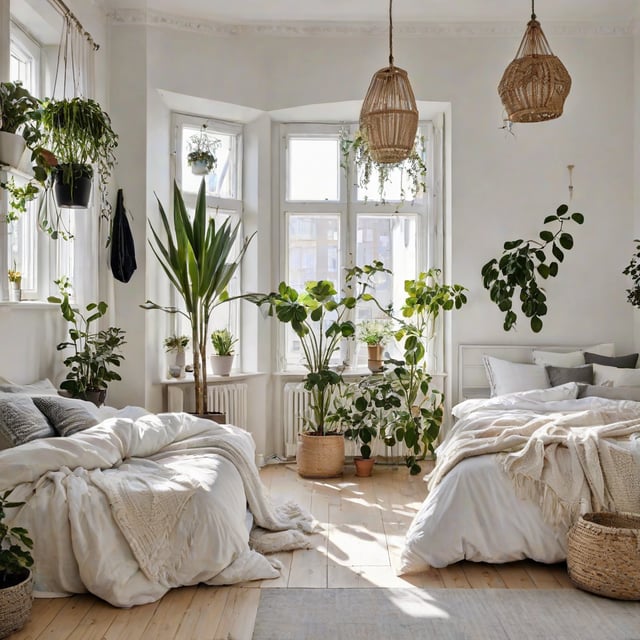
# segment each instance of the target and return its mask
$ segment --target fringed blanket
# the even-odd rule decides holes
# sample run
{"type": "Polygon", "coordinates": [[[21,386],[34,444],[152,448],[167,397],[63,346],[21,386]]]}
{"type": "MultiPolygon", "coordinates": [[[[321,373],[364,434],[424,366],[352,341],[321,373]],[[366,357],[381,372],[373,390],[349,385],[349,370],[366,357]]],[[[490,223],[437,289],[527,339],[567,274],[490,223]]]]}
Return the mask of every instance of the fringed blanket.
{"type": "Polygon", "coordinates": [[[0,453],[0,491],[13,488],[12,499],[27,502],[12,518],[29,529],[34,539],[36,592],[53,595],[88,590],[120,607],[156,600],[172,587],[203,582],[216,585],[278,576],[279,562],[266,559],[261,553],[308,546],[308,533],[313,530],[312,518],[292,503],[274,507],[267,496],[254,463],[254,443],[249,433],[229,425],[220,425],[185,414],[146,415],[138,419],[113,419],[68,438],[48,438],[0,453]],[[250,542],[246,516],[248,507],[255,523],[250,542]]]}
{"type": "Polygon", "coordinates": [[[582,512],[603,510],[640,511],[640,420],[637,409],[626,412],[593,409],[579,410],[581,401],[567,401],[567,410],[542,414],[516,408],[507,412],[494,411],[478,411],[465,418],[456,426],[455,433],[437,449],[437,465],[427,479],[430,489],[434,488],[453,467],[465,458],[488,454],[500,454],[503,467],[513,482],[519,496],[535,501],[540,505],[545,521],[558,529],[566,529],[582,512]]]}

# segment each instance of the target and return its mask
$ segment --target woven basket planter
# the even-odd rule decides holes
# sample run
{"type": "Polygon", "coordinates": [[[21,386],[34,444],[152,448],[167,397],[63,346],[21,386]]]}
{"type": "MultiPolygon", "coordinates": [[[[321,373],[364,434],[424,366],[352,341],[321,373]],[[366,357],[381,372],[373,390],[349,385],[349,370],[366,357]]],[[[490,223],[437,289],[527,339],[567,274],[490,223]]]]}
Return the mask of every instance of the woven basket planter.
{"type": "Polygon", "coordinates": [[[584,514],[570,530],[568,536],[567,567],[572,582],[581,589],[607,597],[624,600],[640,600],[640,514],[600,512],[584,514]]]}
{"type": "Polygon", "coordinates": [[[33,596],[33,582],[31,570],[27,577],[21,582],[11,587],[0,589],[0,638],[5,638],[14,632],[22,628],[29,619],[31,615],[33,596]]]}
{"type": "Polygon", "coordinates": [[[310,434],[299,434],[296,457],[298,473],[302,478],[329,478],[342,476],[344,464],[345,448],[344,435],[338,434],[321,436],[310,434]]]}

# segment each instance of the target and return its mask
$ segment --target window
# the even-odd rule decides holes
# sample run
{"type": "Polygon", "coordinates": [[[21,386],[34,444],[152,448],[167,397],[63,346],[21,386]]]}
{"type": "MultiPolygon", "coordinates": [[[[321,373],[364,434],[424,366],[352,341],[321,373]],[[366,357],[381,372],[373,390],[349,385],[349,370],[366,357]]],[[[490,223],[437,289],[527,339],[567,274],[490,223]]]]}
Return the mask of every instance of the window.
{"type": "MultiPolygon", "coordinates": [[[[180,114],[173,114],[173,121],[175,152],[175,178],[182,192],[186,207],[193,213],[201,182],[204,178],[207,197],[207,205],[210,215],[221,221],[229,217],[234,225],[242,221],[243,210],[241,169],[242,161],[242,127],[236,124],[180,114]],[[196,175],[192,172],[187,159],[189,151],[189,140],[200,133],[202,124],[206,124],[207,135],[219,142],[215,152],[217,162],[215,168],[206,176],[196,175]]],[[[240,335],[241,320],[240,316],[241,308],[239,300],[220,305],[214,312],[209,327],[209,333],[218,328],[228,328],[237,339],[240,335]]],[[[168,317],[167,336],[174,333],[191,336],[190,328],[185,318],[177,314],[168,317]]],[[[231,297],[241,292],[241,266],[236,272],[228,288],[231,297]]],[[[240,366],[239,352],[243,341],[236,343],[234,366],[240,366]]],[[[183,303],[174,289],[172,305],[179,306],[183,303]]],[[[241,247],[243,236],[241,228],[236,241],[238,252],[241,247]]]]}
{"type": "MultiPolygon", "coordinates": [[[[403,181],[406,177],[401,169],[392,170],[380,202],[377,176],[373,175],[365,189],[357,184],[355,166],[346,167],[340,148],[340,125],[316,124],[295,124],[281,125],[281,191],[280,205],[281,279],[300,291],[308,280],[328,279],[343,287],[345,268],[381,260],[393,273],[389,276],[378,278],[375,284],[376,296],[383,305],[392,304],[397,310],[404,298],[404,280],[414,278],[425,268],[439,265],[441,253],[437,249],[439,226],[435,222],[439,209],[434,202],[437,169],[434,162],[434,128],[431,122],[421,122],[419,132],[425,141],[425,158],[428,167],[426,192],[418,194],[415,200],[402,200],[403,181]]],[[[289,326],[281,328],[282,334],[279,367],[284,370],[300,366],[299,343],[289,326]]],[[[340,356],[350,367],[364,366],[366,362],[366,349],[345,345],[340,356]]],[[[356,323],[365,319],[379,317],[383,314],[372,304],[359,305],[353,319],[356,323]]]]}

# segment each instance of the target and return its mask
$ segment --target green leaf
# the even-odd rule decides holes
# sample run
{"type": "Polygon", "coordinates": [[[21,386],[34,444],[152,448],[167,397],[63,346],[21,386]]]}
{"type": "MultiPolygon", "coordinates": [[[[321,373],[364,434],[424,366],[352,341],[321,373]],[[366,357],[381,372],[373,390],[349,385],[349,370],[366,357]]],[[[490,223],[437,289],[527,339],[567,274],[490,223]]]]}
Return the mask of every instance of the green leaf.
{"type": "Polygon", "coordinates": [[[546,217],[545,216],[543,224],[547,224],[555,221],[559,218],[555,215],[550,215],[546,217]]]}
{"type": "Polygon", "coordinates": [[[559,262],[563,262],[564,258],[564,254],[562,250],[554,243],[552,248],[552,252],[554,256],[559,262]]]}
{"type": "Polygon", "coordinates": [[[538,333],[541,331],[543,327],[543,323],[541,319],[537,316],[533,316],[530,322],[532,331],[536,333],[538,333]]]}
{"type": "Polygon", "coordinates": [[[570,250],[573,246],[574,242],[572,236],[568,233],[565,232],[560,235],[559,240],[560,245],[566,250],[570,250]]]}
{"type": "Polygon", "coordinates": [[[553,241],[554,237],[553,233],[547,230],[544,230],[540,232],[539,237],[545,242],[549,242],[553,241]]]}
{"type": "Polygon", "coordinates": [[[568,206],[565,204],[561,204],[557,209],[557,214],[558,216],[562,216],[566,214],[568,210],[568,206]]]}
{"type": "Polygon", "coordinates": [[[578,224],[583,224],[584,222],[584,218],[583,214],[579,213],[573,213],[571,216],[572,220],[576,222],[578,224]]]}

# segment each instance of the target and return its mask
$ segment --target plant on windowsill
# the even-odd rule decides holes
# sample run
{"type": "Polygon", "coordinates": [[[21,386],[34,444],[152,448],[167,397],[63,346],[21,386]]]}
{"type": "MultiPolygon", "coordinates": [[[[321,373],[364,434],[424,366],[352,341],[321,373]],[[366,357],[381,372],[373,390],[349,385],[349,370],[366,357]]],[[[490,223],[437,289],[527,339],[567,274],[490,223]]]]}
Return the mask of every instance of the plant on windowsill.
{"type": "Polygon", "coordinates": [[[385,203],[384,192],[392,171],[398,168],[402,170],[402,182],[400,186],[400,202],[404,204],[408,194],[411,200],[415,200],[419,194],[426,190],[426,184],[425,180],[427,169],[423,159],[424,153],[424,136],[417,136],[412,153],[403,161],[395,164],[375,162],[369,153],[366,132],[360,128],[351,136],[349,132],[343,128],[340,133],[340,143],[342,158],[341,167],[349,174],[350,162],[352,158],[355,163],[357,184],[362,190],[367,188],[373,176],[377,173],[379,202],[385,203]]]}
{"type": "Polygon", "coordinates": [[[185,367],[185,349],[188,345],[189,341],[189,337],[185,335],[181,335],[179,336],[175,334],[164,339],[164,343],[165,351],[168,353],[175,353],[173,363],[169,365],[168,369],[170,377],[175,378],[179,378],[184,377],[185,367]]]}
{"type": "Polygon", "coordinates": [[[215,169],[217,162],[215,152],[221,144],[220,140],[211,136],[207,132],[207,124],[202,125],[199,133],[191,136],[187,141],[189,152],[188,150],[187,161],[194,175],[206,175],[215,169]]]}
{"type": "Polygon", "coordinates": [[[4,638],[23,627],[31,615],[33,596],[33,582],[31,568],[33,564],[33,558],[31,554],[33,547],[33,542],[25,528],[21,527],[12,527],[7,524],[5,510],[21,507],[25,502],[13,502],[8,498],[13,490],[6,490],[0,497],[0,638],[4,638]]]}
{"type": "Polygon", "coordinates": [[[9,302],[19,302],[21,299],[21,289],[22,273],[17,270],[16,262],[14,260],[13,269],[8,270],[9,290],[9,302]]]}
{"type": "Polygon", "coordinates": [[[165,274],[184,302],[184,308],[160,305],[148,299],[141,307],[146,309],[160,310],[170,314],[180,313],[189,321],[192,333],[195,410],[196,415],[208,417],[207,382],[207,367],[208,325],[214,309],[229,300],[227,286],[238,268],[254,234],[244,239],[235,258],[232,257],[235,242],[239,232],[240,223],[233,225],[228,217],[220,224],[215,216],[208,217],[205,184],[202,178],[197,197],[194,215],[190,217],[178,185],[174,182],[173,224],[171,225],[162,205],[158,198],[159,214],[166,239],[162,240],[155,226],[150,222],[152,238],[148,241],[152,250],[165,274]]]}
{"type": "Polygon", "coordinates": [[[85,307],[85,312],[74,309],[69,299],[71,284],[67,277],[55,281],[60,291],[60,297],[50,296],[47,301],[60,305],[62,315],[69,325],[68,333],[69,339],[56,345],[58,351],[71,348],[73,352],[65,358],[64,363],[69,370],[60,387],[69,393],[72,397],[90,401],[99,406],[104,403],[109,382],[122,380],[116,369],[124,358],[120,348],[126,343],[124,330],[116,327],[95,331],[92,324],[105,316],[109,306],[104,302],[90,303],[85,307]]]}
{"type": "Polygon", "coordinates": [[[359,301],[371,301],[374,297],[369,293],[372,277],[381,272],[389,272],[380,261],[370,265],[349,269],[346,273],[346,294],[339,296],[334,282],[324,280],[307,282],[303,291],[298,291],[284,282],[280,283],[278,290],[267,295],[261,294],[248,295],[247,299],[261,307],[267,307],[269,315],[274,316],[281,322],[290,326],[300,340],[303,364],[307,372],[304,382],[305,389],[310,392],[309,414],[305,421],[307,432],[300,434],[297,455],[298,473],[303,477],[334,477],[342,474],[344,459],[344,440],[332,410],[333,397],[342,380],[342,375],[332,364],[332,359],[339,349],[342,339],[355,337],[356,327],[349,318],[359,301]]]}
{"type": "Polygon", "coordinates": [[[381,319],[363,320],[358,326],[357,336],[359,340],[367,345],[368,353],[368,367],[372,373],[376,373],[382,370],[383,366],[383,347],[393,335],[392,322],[388,320],[381,319]]]}
{"type": "Polygon", "coordinates": [[[498,258],[493,258],[483,266],[481,272],[484,288],[489,291],[491,299],[505,315],[503,325],[504,330],[508,331],[516,325],[517,316],[513,308],[513,299],[518,289],[522,312],[530,321],[531,330],[535,333],[541,332],[543,325],[542,317],[546,315],[548,310],[546,294],[538,281],[538,276],[544,280],[557,276],[560,263],[564,260],[565,252],[571,250],[574,243],[572,235],[563,230],[565,223],[574,222],[579,225],[583,224],[584,216],[580,213],[568,214],[568,206],[562,203],[555,212],[544,219],[544,224],[559,224],[555,232],[545,229],[539,233],[539,240],[525,240],[520,239],[505,242],[502,255],[498,258]],[[546,252],[550,247],[552,256],[548,256],[546,252]]]}
{"type": "Polygon", "coordinates": [[[233,364],[234,356],[234,346],[238,341],[227,328],[214,330],[210,336],[214,353],[210,358],[213,375],[229,376],[233,364]]]}
{"type": "Polygon", "coordinates": [[[36,98],[19,82],[0,82],[0,165],[17,168],[26,146],[33,150],[40,143],[40,132],[37,124],[40,101],[36,98]]]}
{"type": "Polygon", "coordinates": [[[436,334],[436,322],[441,312],[459,309],[467,302],[466,289],[458,284],[449,285],[440,283],[440,269],[433,269],[419,274],[418,278],[405,281],[405,299],[398,318],[390,311],[386,312],[399,326],[394,338],[402,345],[403,359],[386,359],[384,371],[359,381],[348,419],[351,436],[364,441],[362,435],[372,439],[379,434],[389,447],[403,442],[407,451],[405,462],[413,476],[422,470],[418,462],[429,452],[434,453],[433,443],[437,437],[442,423],[444,394],[431,386],[432,378],[427,367],[427,346],[436,334]]]}

